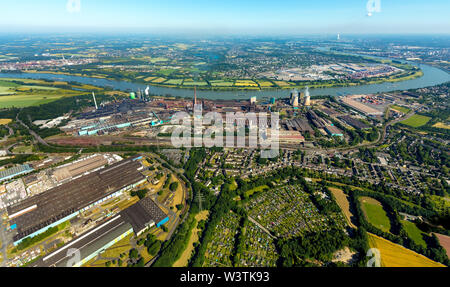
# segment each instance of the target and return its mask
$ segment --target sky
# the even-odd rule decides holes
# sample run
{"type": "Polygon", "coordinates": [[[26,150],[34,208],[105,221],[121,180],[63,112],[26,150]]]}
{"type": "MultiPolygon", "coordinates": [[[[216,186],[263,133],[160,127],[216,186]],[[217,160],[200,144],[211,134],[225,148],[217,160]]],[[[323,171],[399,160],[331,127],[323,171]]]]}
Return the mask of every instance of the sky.
{"type": "Polygon", "coordinates": [[[270,0],[127,0],[0,0],[1,13],[0,22],[0,32],[45,32],[49,31],[66,32],[74,31],[79,32],[118,32],[185,33],[192,32],[244,34],[332,34],[336,33],[367,34],[401,33],[406,34],[450,34],[450,0],[444,0],[270,0]]]}

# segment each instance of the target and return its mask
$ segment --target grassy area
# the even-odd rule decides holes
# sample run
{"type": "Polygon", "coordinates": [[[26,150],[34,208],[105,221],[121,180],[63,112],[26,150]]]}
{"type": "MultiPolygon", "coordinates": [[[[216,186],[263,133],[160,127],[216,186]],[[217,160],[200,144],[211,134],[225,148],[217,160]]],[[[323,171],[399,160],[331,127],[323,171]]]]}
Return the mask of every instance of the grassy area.
{"type": "Polygon", "coordinates": [[[54,101],[64,97],[82,95],[80,91],[67,90],[46,86],[49,85],[67,85],[67,82],[47,82],[40,80],[16,79],[0,79],[0,108],[3,108],[36,106],[54,101]],[[16,80],[25,84],[21,85],[11,81],[16,80]],[[42,86],[31,86],[26,84],[33,84],[44,85],[42,86]]]}
{"type": "Polygon", "coordinates": [[[392,105],[390,108],[392,109],[400,112],[406,114],[410,112],[410,108],[409,110],[408,108],[396,105],[392,105]]]}
{"type": "Polygon", "coordinates": [[[199,239],[198,232],[200,231],[197,226],[199,222],[203,220],[208,220],[207,219],[209,215],[209,211],[202,211],[195,216],[196,224],[191,233],[187,247],[183,252],[178,260],[174,263],[172,267],[186,267],[194,249],[194,245],[199,239]]]}
{"type": "Polygon", "coordinates": [[[264,189],[268,189],[270,188],[266,185],[263,185],[247,191],[246,194],[248,196],[250,196],[254,194],[255,193],[263,191],[264,189]]]}
{"type": "Polygon", "coordinates": [[[381,261],[381,266],[384,267],[445,267],[445,266],[403,247],[375,235],[369,233],[369,244],[372,248],[376,248],[380,251],[381,261]]]}
{"type": "Polygon", "coordinates": [[[23,252],[33,247],[37,246],[50,239],[54,240],[55,238],[60,236],[61,232],[70,228],[70,221],[68,220],[54,227],[49,228],[45,231],[33,237],[30,237],[25,239],[15,247],[10,250],[8,250],[8,254],[12,257],[19,252],[23,252]]]}
{"type": "Polygon", "coordinates": [[[13,148],[13,152],[16,153],[32,153],[32,148],[34,147],[30,146],[20,145],[21,146],[17,146],[13,148]]]}
{"type": "Polygon", "coordinates": [[[428,123],[431,119],[430,117],[425,116],[415,114],[417,115],[414,115],[408,119],[401,121],[402,124],[413,127],[415,128],[420,127],[428,123]]]}
{"type": "Polygon", "coordinates": [[[415,223],[403,220],[401,220],[401,222],[408,235],[415,243],[424,247],[425,248],[427,248],[427,245],[423,237],[427,235],[419,229],[416,225],[415,223]]]}
{"type": "MultiPolygon", "coordinates": [[[[134,234],[130,234],[124,238],[106,250],[101,254],[102,257],[107,258],[114,258],[119,259],[121,254],[126,254],[125,256],[120,259],[125,263],[121,266],[126,266],[126,263],[128,259],[129,250],[133,248],[131,244],[130,243],[131,238],[135,235],[134,234]]],[[[83,266],[86,267],[104,267],[106,262],[107,262],[111,260],[98,260],[97,258],[93,258],[83,266]]],[[[118,266],[118,264],[114,265],[111,266],[118,266]]]]}
{"type": "Polygon", "coordinates": [[[381,203],[373,198],[367,197],[362,197],[358,200],[360,200],[362,209],[367,221],[374,226],[385,232],[390,232],[391,226],[390,221],[381,203]]]}

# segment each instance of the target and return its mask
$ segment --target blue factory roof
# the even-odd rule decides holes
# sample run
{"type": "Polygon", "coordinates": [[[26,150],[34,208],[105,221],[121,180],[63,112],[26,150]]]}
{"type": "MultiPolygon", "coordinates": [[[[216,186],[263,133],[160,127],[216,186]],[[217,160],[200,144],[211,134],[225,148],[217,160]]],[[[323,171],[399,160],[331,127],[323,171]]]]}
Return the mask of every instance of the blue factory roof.
{"type": "Polygon", "coordinates": [[[0,172],[0,181],[2,181],[13,178],[22,174],[30,172],[34,170],[34,169],[27,164],[19,166],[18,166],[8,169],[1,171],[0,172]]]}

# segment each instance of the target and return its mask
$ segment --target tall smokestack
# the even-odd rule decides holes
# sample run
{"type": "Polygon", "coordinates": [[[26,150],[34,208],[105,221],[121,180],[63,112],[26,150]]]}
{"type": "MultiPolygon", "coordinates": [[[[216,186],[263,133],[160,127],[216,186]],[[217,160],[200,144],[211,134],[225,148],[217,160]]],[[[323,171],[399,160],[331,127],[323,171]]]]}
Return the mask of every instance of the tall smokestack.
{"type": "Polygon", "coordinates": [[[95,94],[93,91],[92,93],[95,105],[96,110],[98,110],[97,102],[96,101],[95,94]]]}
{"type": "Polygon", "coordinates": [[[197,99],[196,86],[194,88],[194,106],[197,105],[197,99]]]}

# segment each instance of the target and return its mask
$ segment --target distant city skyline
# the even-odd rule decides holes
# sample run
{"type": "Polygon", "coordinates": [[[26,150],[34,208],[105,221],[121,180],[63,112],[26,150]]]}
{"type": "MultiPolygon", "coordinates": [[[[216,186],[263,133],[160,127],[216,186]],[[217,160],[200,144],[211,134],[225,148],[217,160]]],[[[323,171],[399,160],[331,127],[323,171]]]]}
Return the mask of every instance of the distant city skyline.
{"type": "Polygon", "coordinates": [[[112,0],[43,0],[39,1],[19,0],[2,4],[2,16],[0,20],[0,32],[114,32],[127,31],[161,33],[171,32],[176,33],[267,34],[306,34],[315,33],[350,34],[410,33],[435,34],[450,34],[450,0],[407,0],[348,0],[344,1],[326,0],[309,1],[293,0],[270,1],[264,0],[231,0],[223,1],[199,0],[189,1],[179,0],[151,1],[130,0],[126,1],[112,0]],[[367,2],[380,3],[381,11],[368,11],[367,2]]]}

